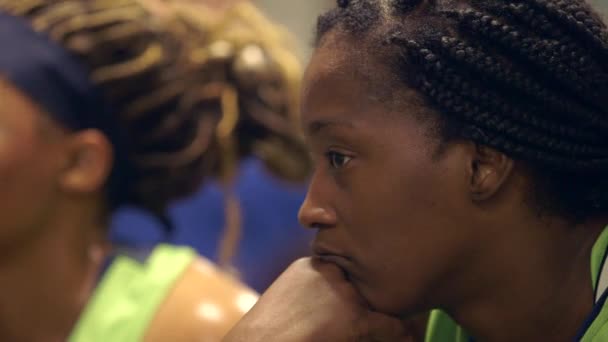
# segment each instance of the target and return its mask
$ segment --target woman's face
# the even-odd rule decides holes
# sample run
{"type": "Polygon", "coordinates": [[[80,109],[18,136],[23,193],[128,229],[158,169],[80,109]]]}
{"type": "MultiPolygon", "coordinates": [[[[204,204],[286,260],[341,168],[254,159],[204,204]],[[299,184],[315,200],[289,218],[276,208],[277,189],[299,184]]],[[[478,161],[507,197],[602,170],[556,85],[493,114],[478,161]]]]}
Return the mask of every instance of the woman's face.
{"type": "Polygon", "coordinates": [[[319,229],[313,251],[340,266],[364,298],[377,310],[398,315],[404,315],[423,309],[441,300],[442,286],[449,283],[475,243],[475,232],[467,217],[470,207],[466,169],[467,149],[461,144],[448,144],[438,153],[439,143],[430,120],[424,121],[419,117],[430,110],[424,106],[416,93],[403,89],[389,97],[392,82],[382,84],[380,73],[387,73],[361,51],[357,51],[331,34],[316,51],[306,73],[304,82],[302,122],[316,165],[307,196],[300,212],[300,221],[306,226],[319,229]]]}
{"type": "Polygon", "coordinates": [[[24,95],[8,83],[0,79],[0,249],[4,252],[9,248],[21,243],[31,235],[45,218],[53,204],[56,192],[55,178],[60,170],[59,166],[63,161],[58,158],[61,141],[59,137],[64,134],[61,129],[45,118],[45,114],[24,95]]]}

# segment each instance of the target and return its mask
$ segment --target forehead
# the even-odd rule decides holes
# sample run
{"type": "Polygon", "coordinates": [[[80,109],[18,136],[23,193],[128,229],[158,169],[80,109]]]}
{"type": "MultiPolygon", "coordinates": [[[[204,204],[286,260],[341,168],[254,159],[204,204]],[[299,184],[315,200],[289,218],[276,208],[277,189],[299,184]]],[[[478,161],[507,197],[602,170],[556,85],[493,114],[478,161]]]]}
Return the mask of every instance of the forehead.
{"type": "Polygon", "coordinates": [[[350,120],[378,120],[392,124],[395,120],[400,121],[416,119],[417,124],[423,123],[419,119],[424,118],[427,124],[437,115],[427,104],[419,93],[402,82],[400,76],[393,72],[389,64],[391,63],[390,51],[377,49],[375,44],[368,44],[363,40],[359,40],[347,34],[337,32],[327,34],[315,51],[305,73],[303,87],[302,118],[305,126],[320,116],[348,114],[350,120]]]}
{"type": "MultiPolygon", "coordinates": [[[[380,94],[380,90],[390,83],[395,83],[395,77],[389,72],[387,67],[382,67],[379,56],[374,55],[366,42],[357,40],[349,34],[334,30],[326,35],[321,41],[315,51],[304,75],[304,95],[313,90],[318,83],[343,83],[342,88],[346,87],[351,91],[365,92],[372,96],[380,94]]],[[[392,92],[384,92],[386,96],[390,96],[392,92]]]]}
{"type": "Polygon", "coordinates": [[[14,131],[19,130],[28,131],[31,129],[38,133],[42,133],[45,137],[52,132],[59,132],[63,131],[63,127],[55,123],[47,113],[24,93],[8,81],[4,79],[0,76],[0,110],[0,124],[4,130],[10,129],[14,131]]]}
{"type": "Polygon", "coordinates": [[[40,112],[36,105],[24,94],[10,83],[4,79],[0,77],[0,103],[3,103],[0,107],[0,112],[6,120],[9,115],[12,117],[21,117],[21,119],[32,122],[36,114],[40,114],[40,112]]]}

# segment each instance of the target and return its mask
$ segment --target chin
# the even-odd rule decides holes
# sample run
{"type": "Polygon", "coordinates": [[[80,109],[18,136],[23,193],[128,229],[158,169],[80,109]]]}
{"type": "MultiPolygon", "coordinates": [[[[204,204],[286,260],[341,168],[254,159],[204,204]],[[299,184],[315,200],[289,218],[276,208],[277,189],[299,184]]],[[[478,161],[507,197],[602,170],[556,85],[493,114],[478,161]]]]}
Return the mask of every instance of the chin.
{"type": "Polygon", "coordinates": [[[430,310],[421,301],[422,296],[416,295],[412,293],[407,294],[403,293],[394,294],[388,291],[380,289],[374,289],[363,287],[357,287],[357,288],[364,299],[372,310],[378,312],[396,317],[405,318],[430,310]]]}

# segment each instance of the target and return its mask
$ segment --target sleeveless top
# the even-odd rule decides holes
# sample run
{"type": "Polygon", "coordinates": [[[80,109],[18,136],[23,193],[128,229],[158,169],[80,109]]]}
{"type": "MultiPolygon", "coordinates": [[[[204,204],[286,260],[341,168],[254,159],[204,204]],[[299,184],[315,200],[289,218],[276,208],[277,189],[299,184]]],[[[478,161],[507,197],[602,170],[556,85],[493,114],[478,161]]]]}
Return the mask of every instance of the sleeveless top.
{"type": "Polygon", "coordinates": [[[181,275],[197,257],[196,253],[188,248],[159,245],[142,262],[135,255],[117,255],[107,269],[77,323],[68,341],[73,342],[142,341],[149,325],[159,307],[181,275]]]}

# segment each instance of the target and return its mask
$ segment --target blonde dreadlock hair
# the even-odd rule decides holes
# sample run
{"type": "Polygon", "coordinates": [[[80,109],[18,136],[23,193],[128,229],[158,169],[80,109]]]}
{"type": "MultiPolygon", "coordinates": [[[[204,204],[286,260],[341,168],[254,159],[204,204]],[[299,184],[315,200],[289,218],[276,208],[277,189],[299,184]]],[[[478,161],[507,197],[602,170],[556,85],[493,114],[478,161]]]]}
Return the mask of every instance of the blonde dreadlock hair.
{"type": "Polygon", "coordinates": [[[200,4],[173,2],[176,13],[184,21],[202,30],[204,36],[210,37],[211,45],[197,51],[196,57],[216,65],[216,72],[224,72],[224,79],[230,82],[219,85],[217,93],[221,99],[223,115],[217,133],[220,150],[220,172],[225,191],[226,224],[218,258],[221,266],[229,267],[240,237],[241,224],[240,207],[232,188],[232,180],[235,173],[236,162],[241,156],[254,155],[261,159],[272,172],[280,178],[295,181],[305,181],[311,167],[306,150],[294,129],[299,107],[299,96],[302,71],[299,62],[292,52],[293,48],[289,44],[291,37],[286,31],[270,22],[251,4],[243,1],[233,6],[219,19],[209,11],[201,10],[200,4]]]}
{"type": "MultiPolygon", "coordinates": [[[[218,19],[216,14],[206,10],[201,4],[181,1],[168,1],[173,5],[176,15],[184,22],[201,30],[203,36],[208,37],[209,45],[195,51],[196,59],[216,65],[215,72],[222,73],[224,81],[219,84],[218,95],[222,98],[223,112],[223,119],[218,128],[219,139],[234,138],[237,146],[238,156],[254,155],[260,158],[280,178],[295,181],[304,181],[308,175],[310,165],[304,148],[295,128],[299,106],[299,95],[302,72],[300,63],[292,52],[293,47],[288,44],[292,37],[283,29],[267,20],[253,5],[245,1],[240,2],[230,8],[218,19]]],[[[223,176],[230,175],[231,171],[225,170],[223,176]]]]}
{"type": "Polygon", "coordinates": [[[129,186],[125,202],[148,210],[162,218],[169,203],[196,190],[206,176],[215,175],[229,183],[239,159],[250,154],[257,155],[280,177],[290,180],[304,180],[311,165],[294,128],[294,114],[297,107],[298,79],[300,72],[297,62],[285,48],[279,47],[284,37],[247,6],[236,7],[221,22],[207,17],[203,7],[176,1],[167,2],[173,10],[166,16],[160,16],[149,9],[144,0],[0,0],[0,11],[26,19],[35,30],[46,35],[76,57],[89,70],[89,78],[101,91],[112,112],[113,118],[125,132],[127,155],[133,170],[133,181],[129,186]]]}

